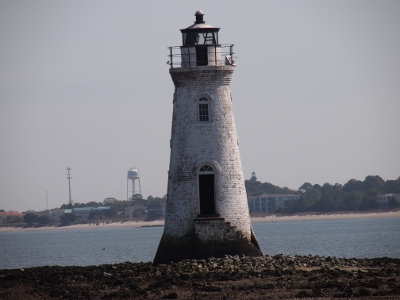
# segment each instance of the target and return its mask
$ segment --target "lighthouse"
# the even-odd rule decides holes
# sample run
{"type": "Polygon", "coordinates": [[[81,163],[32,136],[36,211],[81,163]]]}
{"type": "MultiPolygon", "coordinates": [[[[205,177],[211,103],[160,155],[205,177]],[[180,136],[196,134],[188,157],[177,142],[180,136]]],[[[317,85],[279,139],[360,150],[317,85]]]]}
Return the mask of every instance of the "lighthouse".
{"type": "Polygon", "coordinates": [[[172,124],[170,146],[170,162],[168,174],[168,188],[164,231],[153,263],[158,264],[186,259],[217,257],[228,255],[236,255],[257,256],[262,255],[251,225],[243,172],[239,151],[239,145],[234,118],[230,85],[235,66],[233,58],[233,45],[224,45],[219,43],[219,28],[206,24],[203,19],[204,13],[200,10],[195,13],[196,18],[193,25],[181,30],[182,36],[182,46],[170,47],[169,72],[174,84],[172,124]]]}

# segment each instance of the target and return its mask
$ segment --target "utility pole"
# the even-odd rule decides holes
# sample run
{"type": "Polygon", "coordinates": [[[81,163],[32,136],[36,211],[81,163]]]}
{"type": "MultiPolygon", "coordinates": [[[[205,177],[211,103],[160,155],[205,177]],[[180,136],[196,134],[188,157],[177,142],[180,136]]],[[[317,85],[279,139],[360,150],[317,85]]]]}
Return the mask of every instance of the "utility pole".
{"type": "Polygon", "coordinates": [[[70,172],[71,168],[69,167],[67,167],[68,175],[67,180],[68,178],[69,184],[69,203],[72,207],[71,192],[71,185],[70,180],[73,178],[70,176],[70,172]]]}

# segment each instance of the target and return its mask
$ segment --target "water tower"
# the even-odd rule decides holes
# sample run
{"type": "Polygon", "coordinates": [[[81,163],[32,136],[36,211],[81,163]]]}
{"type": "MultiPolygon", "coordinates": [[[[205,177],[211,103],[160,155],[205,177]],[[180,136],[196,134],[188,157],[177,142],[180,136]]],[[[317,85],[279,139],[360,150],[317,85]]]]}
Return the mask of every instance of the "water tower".
{"type": "Polygon", "coordinates": [[[229,87],[234,70],[233,45],[221,45],[218,38],[219,28],[206,24],[203,20],[203,11],[197,11],[194,24],[182,30],[182,46],[170,47],[169,72],[174,84],[172,124],[170,146],[171,150],[168,177],[168,188],[164,231],[154,260],[155,264],[194,258],[222,257],[226,255],[238,255],[255,256],[262,255],[251,225],[243,172],[239,151],[239,145],[233,113],[231,92],[229,87]]]}
{"type": "Polygon", "coordinates": [[[131,195],[132,197],[137,194],[141,194],[141,190],[139,173],[138,169],[134,168],[130,168],[130,169],[127,174],[127,200],[129,200],[129,192],[131,192],[131,195]],[[132,183],[132,187],[131,191],[129,191],[129,179],[132,183]],[[137,190],[136,182],[138,182],[138,188],[137,190]]]}

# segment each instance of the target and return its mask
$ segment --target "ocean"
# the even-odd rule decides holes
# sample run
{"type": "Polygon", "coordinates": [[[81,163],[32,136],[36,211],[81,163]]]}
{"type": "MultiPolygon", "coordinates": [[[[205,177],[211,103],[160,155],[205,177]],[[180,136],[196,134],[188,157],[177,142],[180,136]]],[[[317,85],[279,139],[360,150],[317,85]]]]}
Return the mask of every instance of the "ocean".
{"type": "MultiPolygon", "coordinates": [[[[141,228],[125,227],[92,227],[87,229],[20,231],[0,232],[0,269],[26,268],[30,267],[51,265],[68,266],[72,265],[79,266],[110,264],[125,262],[148,262],[153,260],[163,231],[163,227],[145,227],[141,228]]],[[[310,254],[314,255],[353,258],[364,258],[385,257],[400,258],[400,218],[386,218],[335,220],[294,221],[280,222],[257,222],[252,225],[263,254],[306,255],[310,254]]]]}

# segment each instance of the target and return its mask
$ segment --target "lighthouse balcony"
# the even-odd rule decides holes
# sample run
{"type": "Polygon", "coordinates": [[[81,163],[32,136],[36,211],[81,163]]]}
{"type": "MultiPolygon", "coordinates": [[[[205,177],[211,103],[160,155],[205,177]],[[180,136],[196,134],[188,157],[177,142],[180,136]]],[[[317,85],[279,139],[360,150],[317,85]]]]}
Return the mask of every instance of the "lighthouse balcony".
{"type": "Polygon", "coordinates": [[[236,66],[234,59],[233,44],[227,45],[218,44],[216,45],[186,46],[175,46],[169,47],[170,51],[168,64],[170,65],[170,68],[190,68],[194,67],[215,66],[236,66]]]}

